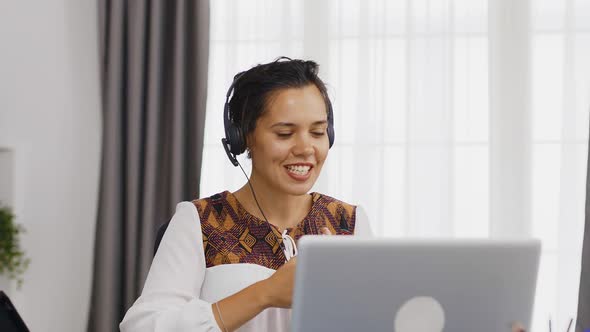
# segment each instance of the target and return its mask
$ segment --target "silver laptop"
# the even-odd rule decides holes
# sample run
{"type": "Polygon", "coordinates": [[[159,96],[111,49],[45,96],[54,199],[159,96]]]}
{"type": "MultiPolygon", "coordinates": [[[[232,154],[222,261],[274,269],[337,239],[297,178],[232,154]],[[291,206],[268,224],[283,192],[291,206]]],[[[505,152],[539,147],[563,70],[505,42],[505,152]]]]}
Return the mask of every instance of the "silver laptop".
{"type": "Polygon", "coordinates": [[[331,236],[305,236],[299,242],[299,255],[297,265],[292,317],[292,332],[333,331],[375,332],[380,331],[411,332],[494,332],[509,331],[512,322],[519,322],[530,329],[540,250],[540,242],[536,240],[421,240],[365,239],[331,236]]]}

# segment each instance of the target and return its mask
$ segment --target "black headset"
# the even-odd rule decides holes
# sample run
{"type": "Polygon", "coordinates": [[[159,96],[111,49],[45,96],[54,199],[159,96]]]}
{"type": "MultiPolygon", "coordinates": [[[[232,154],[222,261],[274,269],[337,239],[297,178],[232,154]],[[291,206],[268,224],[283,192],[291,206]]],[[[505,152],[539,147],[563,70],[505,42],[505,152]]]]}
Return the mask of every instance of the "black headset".
{"type": "MultiPolygon", "coordinates": [[[[221,139],[222,144],[229,159],[234,166],[240,165],[236,157],[246,150],[246,140],[240,126],[234,123],[231,118],[230,105],[230,99],[235,87],[241,76],[247,72],[242,72],[236,75],[226,94],[226,99],[223,112],[224,120],[225,136],[227,137],[221,139]]],[[[329,140],[329,147],[331,148],[334,142],[335,137],[332,105],[328,97],[324,96],[327,104],[328,112],[327,120],[328,122],[327,133],[329,140]]]]}

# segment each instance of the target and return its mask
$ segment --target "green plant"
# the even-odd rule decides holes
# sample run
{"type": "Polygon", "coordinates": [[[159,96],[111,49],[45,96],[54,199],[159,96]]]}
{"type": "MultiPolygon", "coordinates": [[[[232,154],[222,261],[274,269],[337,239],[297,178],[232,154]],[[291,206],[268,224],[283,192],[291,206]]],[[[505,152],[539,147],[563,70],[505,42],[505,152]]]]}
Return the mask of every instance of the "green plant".
{"type": "Polygon", "coordinates": [[[21,288],[23,281],[23,275],[27,268],[30,262],[30,259],[26,257],[24,251],[21,249],[19,239],[20,235],[26,231],[22,226],[15,223],[15,216],[10,208],[0,206],[0,275],[5,275],[11,280],[16,280],[18,289],[21,288]]]}

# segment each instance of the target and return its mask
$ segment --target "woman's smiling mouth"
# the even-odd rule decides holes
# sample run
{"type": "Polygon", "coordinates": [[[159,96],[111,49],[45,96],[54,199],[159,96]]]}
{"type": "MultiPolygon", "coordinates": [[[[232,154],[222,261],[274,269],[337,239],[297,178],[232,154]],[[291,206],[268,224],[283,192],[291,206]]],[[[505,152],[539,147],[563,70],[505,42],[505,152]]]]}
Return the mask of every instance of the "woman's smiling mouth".
{"type": "Polygon", "coordinates": [[[286,165],[285,167],[289,176],[298,181],[304,181],[308,179],[310,175],[310,171],[313,167],[313,165],[308,163],[297,163],[299,164],[294,164],[286,165]]]}

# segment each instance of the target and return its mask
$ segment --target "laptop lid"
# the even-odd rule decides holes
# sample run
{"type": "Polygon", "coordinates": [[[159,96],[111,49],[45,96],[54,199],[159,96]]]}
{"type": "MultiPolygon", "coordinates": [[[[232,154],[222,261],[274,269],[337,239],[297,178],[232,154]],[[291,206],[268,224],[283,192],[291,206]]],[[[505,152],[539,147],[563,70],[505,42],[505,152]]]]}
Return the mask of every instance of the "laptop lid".
{"type": "Polygon", "coordinates": [[[511,324],[516,321],[530,327],[540,249],[540,242],[536,240],[503,241],[497,240],[420,240],[364,239],[349,237],[306,236],[299,241],[299,253],[294,295],[292,328],[293,332],[310,331],[385,331],[408,332],[470,331],[487,332],[510,331],[511,324]]]}

